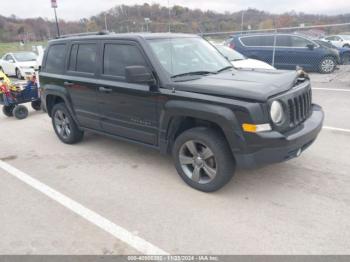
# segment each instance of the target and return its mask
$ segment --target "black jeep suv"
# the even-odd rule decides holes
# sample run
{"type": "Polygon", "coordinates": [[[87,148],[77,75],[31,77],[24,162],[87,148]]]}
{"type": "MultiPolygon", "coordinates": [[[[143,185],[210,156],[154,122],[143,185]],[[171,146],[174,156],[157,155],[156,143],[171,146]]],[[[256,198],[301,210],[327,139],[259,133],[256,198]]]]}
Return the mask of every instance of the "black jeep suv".
{"type": "Polygon", "coordinates": [[[296,71],[260,70],[236,70],[213,46],[203,39],[194,35],[172,34],[103,34],[105,35],[71,36],[50,41],[44,57],[42,69],[40,75],[44,107],[52,119],[53,127],[59,139],[68,144],[78,143],[83,137],[84,131],[91,131],[152,147],[163,153],[171,153],[174,158],[176,169],[185,182],[196,189],[208,192],[218,190],[230,180],[236,166],[249,167],[284,161],[300,155],[316,138],[322,127],[324,115],[321,107],[312,103],[312,94],[309,80],[306,75],[296,71]]]}

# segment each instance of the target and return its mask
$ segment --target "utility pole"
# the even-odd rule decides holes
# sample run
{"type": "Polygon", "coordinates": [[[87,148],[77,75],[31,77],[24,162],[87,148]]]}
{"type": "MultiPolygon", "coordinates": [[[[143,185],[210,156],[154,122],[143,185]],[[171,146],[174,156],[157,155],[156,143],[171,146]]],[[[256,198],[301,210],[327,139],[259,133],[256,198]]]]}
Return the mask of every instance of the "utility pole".
{"type": "Polygon", "coordinates": [[[168,8],[169,22],[169,27],[168,30],[170,34],[171,31],[171,13],[170,4],[170,0],[168,0],[168,8]]]}
{"type": "Polygon", "coordinates": [[[51,6],[54,10],[56,24],[57,32],[57,36],[60,37],[60,33],[58,21],[57,14],[56,10],[58,6],[57,4],[57,0],[51,0],[51,6]]]}
{"type": "Polygon", "coordinates": [[[241,19],[241,34],[243,34],[244,22],[244,10],[242,10],[241,19]]]}
{"type": "Polygon", "coordinates": [[[105,23],[105,30],[108,31],[107,20],[107,15],[106,12],[104,17],[105,23]]]}

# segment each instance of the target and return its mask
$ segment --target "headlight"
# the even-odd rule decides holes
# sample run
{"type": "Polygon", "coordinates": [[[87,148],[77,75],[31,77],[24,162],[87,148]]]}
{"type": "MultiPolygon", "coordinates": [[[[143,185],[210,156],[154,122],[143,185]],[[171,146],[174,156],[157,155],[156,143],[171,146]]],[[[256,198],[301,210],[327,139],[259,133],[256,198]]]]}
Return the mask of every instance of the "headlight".
{"type": "Polygon", "coordinates": [[[275,123],[273,124],[277,124],[277,125],[282,123],[284,119],[284,112],[283,107],[281,103],[277,101],[273,101],[270,107],[270,114],[271,120],[275,123]]]}

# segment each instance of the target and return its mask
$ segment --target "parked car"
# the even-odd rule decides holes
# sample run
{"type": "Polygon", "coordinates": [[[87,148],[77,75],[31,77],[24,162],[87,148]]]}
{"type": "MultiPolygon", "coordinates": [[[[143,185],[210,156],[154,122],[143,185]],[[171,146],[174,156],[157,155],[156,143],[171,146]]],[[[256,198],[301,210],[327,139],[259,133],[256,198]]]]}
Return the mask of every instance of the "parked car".
{"type": "Polygon", "coordinates": [[[235,68],[246,69],[262,69],[275,70],[275,68],[265,62],[259,60],[248,58],[236,51],[225,45],[215,45],[215,46],[223,56],[225,56],[231,63],[235,68]]]}
{"type": "Polygon", "coordinates": [[[232,178],[236,166],[251,168],[255,166],[285,161],[298,156],[314,142],[322,127],[324,114],[320,106],[312,103],[312,93],[309,79],[298,71],[266,70],[237,70],[209,43],[197,35],[175,34],[166,34],[114,34],[66,37],[50,41],[45,53],[40,74],[43,104],[52,120],[53,129],[62,143],[73,144],[83,140],[84,131],[91,131],[150,147],[164,153],[172,153],[177,171],[182,179],[190,186],[202,191],[209,192],[217,190],[226,184],[232,178]]]}
{"type": "Polygon", "coordinates": [[[313,40],[316,42],[321,45],[323,45],[329,48],[332,48],[338,51],[339,52],[340,60],[340,64],[345,65],[346,65],[350,64],[350,49],[345,47],[341,47],[339,48],[330,43],[323,40],[313,40]]]}
{"type": "Polygon", "coordinates": [[[304,36],[293,34],[248,34],[244,35],[234,35],[229,46],[247,57],[264,61],[272,65],[273,57],[274,54],[274,66],[278,69],[295,69],[297,65],[307,71],[317,71],[321,73],[330,73],[334,71],[340,60],[338,52],[330,48],[318,44],[314,41],[304,36]]]}
{"type": "Polygon", "coordinates": [[[334,35],[332,36],[328,36],[324,38],[323,38],[320,40],[326,41],[339,48],[350,48],[350,35],[334,35]]]}
{"type": "Polygon", "coordinates": [[[37,66],[37,61],[36,63],[37,56],[35,53],[31,52],[16,52],[12,53],[8,53],[3,56],[0,60],[0,70],[1,70],[7,75],[11,76],[15,76],[19,79],[22,79],[27,76],[32,76],[34,73],[37,66]]]}

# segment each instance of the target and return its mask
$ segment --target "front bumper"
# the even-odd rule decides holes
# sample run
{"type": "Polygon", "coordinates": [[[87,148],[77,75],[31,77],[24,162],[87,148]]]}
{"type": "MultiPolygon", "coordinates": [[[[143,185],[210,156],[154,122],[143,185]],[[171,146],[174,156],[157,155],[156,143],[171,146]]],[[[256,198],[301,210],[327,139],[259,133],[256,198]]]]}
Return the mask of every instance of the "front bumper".
{"type": "Polygon", "coordinates": [[[254,152],[244,153],[235,153],[235,158],[239,167],[246,168],[252,168],[269,164],[285,161],[299,156],[301,152],[310,146],[315,140],[322,128],[324,117],[324,113],[321,107],[313,104],[312,113],[309,118],[297,127],[290,131],[283,134],[274,131],[256,134],[259,138],[257,139],[262,142],[260,148],[254,148],[254,152]]]}

